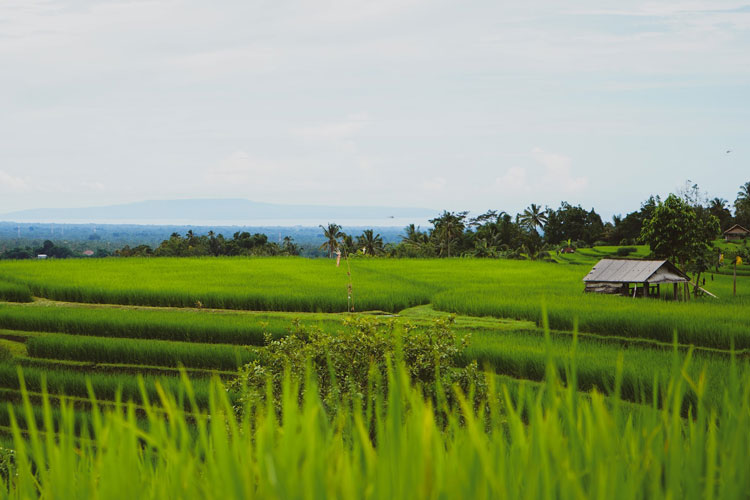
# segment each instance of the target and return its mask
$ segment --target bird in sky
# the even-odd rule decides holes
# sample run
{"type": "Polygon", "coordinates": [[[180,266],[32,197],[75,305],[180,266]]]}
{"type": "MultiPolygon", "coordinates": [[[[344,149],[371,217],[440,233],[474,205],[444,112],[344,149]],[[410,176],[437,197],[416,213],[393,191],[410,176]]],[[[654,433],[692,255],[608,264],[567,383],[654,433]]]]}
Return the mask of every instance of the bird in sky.
{"type": "Polygon", "coordinates": [[[732,151],[733,150],[726,150],[726,154],[730,154],[732,151]]]}

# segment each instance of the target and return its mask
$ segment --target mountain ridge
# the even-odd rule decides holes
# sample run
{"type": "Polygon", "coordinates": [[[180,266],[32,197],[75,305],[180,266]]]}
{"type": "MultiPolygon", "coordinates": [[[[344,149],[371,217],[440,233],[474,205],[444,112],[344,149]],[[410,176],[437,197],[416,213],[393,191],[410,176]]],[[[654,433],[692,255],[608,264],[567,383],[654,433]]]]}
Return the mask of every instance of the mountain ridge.
{"type": "Polygon", "coordinates": [[[49,222],[71,220],[130,220],[134,219],[149,220],[185,220],[194,219],[229,220],[246,219],[250,220],[267,219],[308,219],[317,218],[380,219],[410,217],[421,218],[438,216],[439,212],[432,209],[412,207],[362,206],[340,206],[297,204],[292,205],[257,202],[240,198],[221,199],[217,198],[194,199],[148,200],[128,203],[87,207],[65,208],[41,208],[21,210],[0,214],[0,220],[24,222],[31,221],[42,221],[49,222]]]}

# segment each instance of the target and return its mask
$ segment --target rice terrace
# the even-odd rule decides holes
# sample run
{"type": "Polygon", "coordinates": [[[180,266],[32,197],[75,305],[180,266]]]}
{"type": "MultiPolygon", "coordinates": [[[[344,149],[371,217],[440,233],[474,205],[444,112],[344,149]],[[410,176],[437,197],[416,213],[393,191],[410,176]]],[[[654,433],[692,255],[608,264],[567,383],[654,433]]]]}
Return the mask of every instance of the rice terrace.
{"type": "Polygon", "coordinates": [[[0,499],[549,500],[750,499],[750,63],[750,6],[739,0],[581,0],[577,2],[340,1],[198,2],[183,0],[5,0],[0,3],[0,493],[0,499]]]}

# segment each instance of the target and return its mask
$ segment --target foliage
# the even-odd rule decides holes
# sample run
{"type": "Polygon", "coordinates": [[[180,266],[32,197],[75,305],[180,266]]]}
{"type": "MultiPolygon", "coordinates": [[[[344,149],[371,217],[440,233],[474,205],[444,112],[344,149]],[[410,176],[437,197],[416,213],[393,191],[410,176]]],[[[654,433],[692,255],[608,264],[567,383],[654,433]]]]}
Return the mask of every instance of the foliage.
{"type": "MultiPolygon", "coordinates": [[[[388,389],[376,400],[371,411],[342,404],[332,420],[316,391],[308,390],[299,405],[297,384],[288,378],[282,385],[278,419],[266,404],[245,412],[238,422],[232,413],[232,401],[218,383],[211,387],[207,415],[189,414],[182,410],[169,389],[145,409],[142,423],[133,407],[125,411],[99,408],[91,415],[91,429],[77,431],[76,415],[69,404],[61,404],[59,412],[49,412],[41,427],[31,426],[26,437],[15,422],[11,422],[15,456],[5,489],[9,498],[361,498],[572,498],[653,499],[746,498],[750,483],[745,467],[750,460],[750,387],[735,374],[719,387],[709,386],[704,379],[690,379],[679,372],[690,363],[675,356],[666,389],[645,406],[633,407],[622,402],[616,390],[612,397],[579,393],[574,380],[562,386],[551,363],[543,386],[489,379],[486,403],[476,412],[459,391],[454,392],[459,405],[442,415],[422,395],[422,388],[414,387],[403,363],[387,371],[388,389]],[[689,420],[681,418],[687,386],[695,387],[699,396],[689,420]],[[714,389],[722,393],[725,403],[715,409],[702,404],[702,396],[714,389]],[[48,438],[59,428],[59,439],[48,438]]],[[[17,409],[33,420],[33,409],[25,392],[24,403],[17,409]]],[[[179,391],[191,395],[192,387],[186,379],[179,391]]],[[[565,369],[575,375],[575,361],[565,369]]],[[[45,409],[51,407],[50,398],[43,399],[45,409]]]]}
{"type": "MultiPolygon", "coordinates": [[[[459,337],[452,329],[453,317],[436,320],[432,327],[424,330],[406,325],[403,332],[395,329],[393,322],[383,324],[369,318],[360,316],[346,319],[343,331],[333,334],[317,329],[307,329],[299,321],[289,335],[277,340],[269,340],[264,349],[258,351],[258,357],[242,368],[238,377],[230,387],[240,393],[239,405],[256,404],[267,396],[267,383],[271,384],[273,398],[280,400],[284,377],[291,377],[295,383],[302,384],[310,369],[315,376],[317,389],[324,404],[330,410],[334,410],[341,401],[362,400],[372,392],[373,383],[377,386],[387,383],[387,368],[390,362],[403,362],[412,382],[425,389],[428,397],[437,403],[442,395],[437,392],[439,387],[445,389],[457,384],[466,392],[471,391],[479,396],[484,396],[484,385],[474,362],[464,367],[458,367],[462,352],[469,340],[468,336],[459,337]]],[[[374,403],[364,400],[365,406],[374,403]]]]}
{"type": "Polygon", "coordinates": [[[735,222],[747,228],[750,228],[750,181],[749,181],[741,186],[734,203],[735,213],[735,222]]]}
{"type": "Polygon", "coordinates": [[[464,234],[466,219],[468,212],[455,212],[444,211],[442,215],[429,221],[434,227],[433,234],[435,247],[437,251],[437,255],[441,257],[451,257],[451,254],[456,255],[457,248],[461,243],[461,239],[464,234]]]}
{"type": "Polygon", "coordinates": [[[633,253],[637,252],[637,248],[633,247],[621,247],[616,250],[616,255],[621,257],[625,257],[633,253]]]}
{"type": "Polygon", "coordinates": [[[330,222],[327,227],[319,226],[322,229],[325,240],[320,247],[321,250],[327,250],[329,258],[332,258],[334,254],[339,247],[339,240],[343,235],[343,234],[339,225],[330,222]]]}
{"type": "Polygon", "coordinates": [[[595,241],[600,239],[604,231],[604,226],[600,216],[593,210],[587,211],[580,206],[574,206],[566,202],[563,202],[558,210],[548,210],[547,221],[544,227],[546,240],[554,244],[558,244],[569,239],[576,241],[581,240],[590,245],[595,241]]]}
{"type": "Polygon", "coordinates": [[[371,256],[378,256],[384,254],[385,252],[382,239],[379,233],[375,235],[373,229],[367,229],[363,231],[362,235],[357,237],[357,247],[361,250],[364,255],[371,256]]]}
{"type": "Polygon", "coordinates": [[[650,247],[655,256],[675,261],[684,267],[705,251],[719,232],[719,224],[717,218],[709,214],[697,215],[696,210],[683,200],[674,195],[670,195],[664,202],[660,202],[656,208],[651,218],[644,221],[641,237],[650,247]]]}

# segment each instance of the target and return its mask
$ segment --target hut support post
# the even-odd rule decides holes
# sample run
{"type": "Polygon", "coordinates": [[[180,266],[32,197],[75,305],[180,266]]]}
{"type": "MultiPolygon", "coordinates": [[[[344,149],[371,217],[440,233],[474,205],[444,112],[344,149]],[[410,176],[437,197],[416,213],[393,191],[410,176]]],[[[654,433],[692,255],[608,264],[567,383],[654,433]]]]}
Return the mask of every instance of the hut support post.
{"type": "Polygon", "coordinates": [[[673,283],[673,299],[674,301],[678,301],[679,300],[678,293],[678,285],[677,283],[673,283]]]}
{"type": "Polygon", "coordinates": [[[660,284],[657,284],[656,287],[656,294],[657,298],[660,298],[660,284]]]}
{"type": "Polygon", "coordinates": [[[650,293],[650,286],[648,282],[644,282],[643,285],[643,291],[644,297],[649,297],[650,293]]]}

